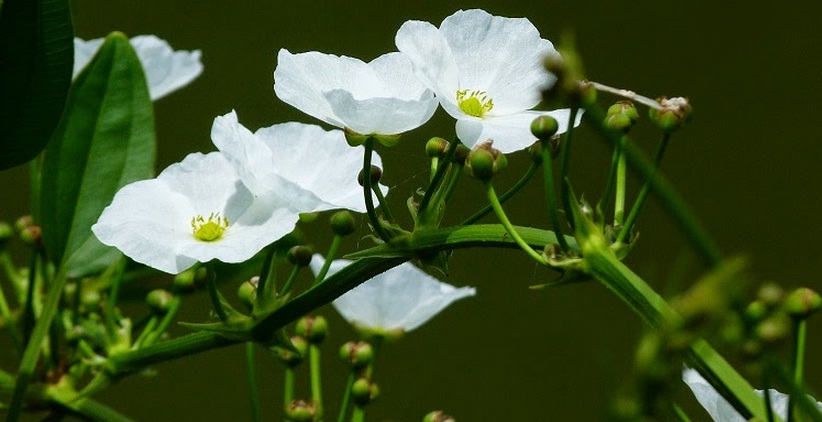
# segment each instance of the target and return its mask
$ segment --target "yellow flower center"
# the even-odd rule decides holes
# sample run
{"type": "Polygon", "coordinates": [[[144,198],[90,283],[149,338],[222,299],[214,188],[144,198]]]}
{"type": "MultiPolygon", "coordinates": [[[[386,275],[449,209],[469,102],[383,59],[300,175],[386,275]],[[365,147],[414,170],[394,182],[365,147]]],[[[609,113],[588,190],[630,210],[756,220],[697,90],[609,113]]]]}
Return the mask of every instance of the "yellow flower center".
{"type": "Polygon", "coordinates": [[[206,220],[201,214],[191,219],[191,224],[195,238],[202,241],[209,242],[217,240],[222,237],[223,233],[229,225],[229,220],[225,217],[220,217],[220,213],[211,213],[206,220]]]}
{"type": "Polygon", "coordinates": [[[456,91],[456,95],[459,108],[465,113],[471,116],[477,117],[481,117],[494,107],[493,100],[488,97],[486,92],[477,90],[471,91],[466,89],[456,91]]]}

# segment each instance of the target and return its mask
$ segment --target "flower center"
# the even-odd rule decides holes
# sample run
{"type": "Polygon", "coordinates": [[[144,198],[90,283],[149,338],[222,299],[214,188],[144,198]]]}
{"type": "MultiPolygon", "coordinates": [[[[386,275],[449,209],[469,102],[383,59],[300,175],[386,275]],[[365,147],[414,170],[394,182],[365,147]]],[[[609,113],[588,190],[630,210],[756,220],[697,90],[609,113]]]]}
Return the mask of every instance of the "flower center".
{"type": "Polygon", "coordinates": [[[201,214],[192,218],[191,223],[193,231],[193,235],[199,240],[207,242],[218,240],[223,234],[226,229],[229,225],[229,220],[225,217],[220,217],[220,213],[211,213],[206,220],[201,214]]]}
{"type": "Polygon", "coordinates": [[[456,95],[459,108],[465,113],[471,116],[477,117],[481,117],[494,107],[493,100],[488,97],[486,92],[477,90],[470,91],[466,89],[456,91],[456,95]]]}

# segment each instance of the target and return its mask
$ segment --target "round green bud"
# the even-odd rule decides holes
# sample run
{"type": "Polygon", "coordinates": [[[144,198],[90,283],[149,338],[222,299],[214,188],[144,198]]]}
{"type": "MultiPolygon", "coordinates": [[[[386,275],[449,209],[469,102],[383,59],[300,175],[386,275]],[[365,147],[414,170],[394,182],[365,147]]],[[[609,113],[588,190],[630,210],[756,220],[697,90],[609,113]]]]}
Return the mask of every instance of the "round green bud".
{"type": "Polygon", "coordinates": [[[317,409],[315,404],[313,401],[297,400],[293,400],[285,405],[285,416],[287,420],[295,422],[309,422],[314,421],[317,415],[317,409]]]}
{"type": "Polygon", "coordinates": [[[11,225],[4,221],[0,221],[0,249],[4,248],[12,238],[14,234],[14,230],[11,225]]]}
{"type": "Polygon", "coordinates": [[[302,336],[293,336],[289,339],[294,347],[299,353],[280,347],[274,347],[271,349],[277,359],[288,367],[293,368],[302,362],[308,349],[308,342],[302,336]]]}
{"type": "Polygon", "coordinates": [[[540,165],[543,161],[542,155],[543,147],[543,142],[539,140],[527,148],[527,150],[533,162],[540,165]]]}
{"type": "Polygon", "coordinates": [[[208,275],[208,269],[205,267],[198,267],[194,272],[194,281],[197,283],[205,283],[207,279],[208,275]]]}
{"type": "Polygon", "coordinates": [[[608,108],[607,113],[607,117],[613,116],[619,114],[623,114],[631,120],[631,122],[636,122],[639,117],[638,111],[632,102],[627,100],[625,101],[619,101],[614,104],[608,108]]]}
{"type": "Polygon", "coordinates": [[[26,228],[33,224],[33,219],[31,215],[25,215],[18,218],[14,223],[14,227],[17,232],[22,232],[26,228]]]}
{"type": "Polygon", "coordinates": [[[811,289],[803,287],[795,290],[788,295],[783,305],[785,310],[792,319],[799,320],[805,319],[822,308],[822,298],[818,293],[811,289]]]}
{"type": "Polygon", "coordinates": [[[352,386],[351,393],[352,400],[359,406],[362,407],[372,402],[378,398],[380,393],[378,385],[368,379],[363,377],[356,380],[352,386]]]}
{"type": "Polygon", "coordinates": [[[507,158],[497,150],[492,148],[490,141],[476,146],[468,155],[466,162],[466,167],[472,176],[480,180],[486,181],[491,179],[495,174],[504,169],[507,165],[507,158]]]}
{"type": "Polygon", "coordinates": [[[86,308],[87,312],[98,308],[101,302],[102,298],[100,293],[97,289],[87,288],[86,289],[82,289],[80,297],[81,305],[86,308]]]}
{"type": "Polygon", "coordinates": [[[656,100],[660,104],[660,108],[651,108],[649,111],[649,118],[654,123],[664,132],[669,133],[675,131],[689,121],[692,109],[687,99],[681,97],[669,98],[661,97],[656,100]]]}
{"type": "Polygon", "coordinates": [[[309,247],[301,245],[297,245],[290,248],[287,254],[288,259],[291,264],[303,267],[307,266],[311,262],[313,255],[313,250],[309,247]]]}
{"type": "Polygon", "coordinates": [[[180,291],[190,291],[194,289],[195,285],[195,279],[196,271],[190,270],[186,270],[174,276],[173,282],[173,286],[175,290],[180,291]]]}
{"type": "Polygon", "coordinates": [[[536,118],[531,124],[530,128],[533,135],[540,140],[548,140],[558,132],[559,126],[556,119],[548,115],[544,115],[536,118]]]}
{"type": "Polygon", "coordinates": [[[774,345],[786,340],[790,334],[790,325],[785,314],[778,313],[767,318],[758,324],[755,330],[756,337],[767,344],[774,345]]]}
{"type": "Polygon", "coordinates": [[[20,233],[20,238],[25,244],[32,245],[39,245],[42,239],[42,235],[40,227],[35,225],[31,225],[24,228],[20,233]]]}
{"type": "Polygon", "coordinates": [[[761,356],[763,351],[763,347],[762,342],[756,339],[748,339],[742,344],[741,349],[742,358],[743,357],[749,360],[757,360],[761,356]]]}
{"type": "Polygon", "coordinates": [[[357,342],[349,341],[341,346],[339,353],[339,357],[344,361],[348,363],[355,368],[362,368],[373,362],[374,358],[374,350],[370,343],[362,341],[357,342]]]}
{"type": "Polygon", "coordinates": [[[775,308],[782,304],[785,297],[785,293],[781,286],[773,282],[769,282],[762,285],[757,292],[757,298],[770,308],[775,308]]]}
{"type": "Polygon", "coordinates": [[[148,293],[146,297],[146,302],[152,313],[161,316],[166,314],[171,307],[174,296],[166,290],[162,289],[155,289],[148,293]]]}
{"type": "MultiPolygon", "coordinates": [[[[382,174],[382,170],[378,167],[374,165],[371,165],[370,174],[370,181],[372,186],[376,185],[380,181],[382,174]]],[[[358,175],[358,182],[362,187],[364,183],[363,175],[363,171],[361,170],[358,175]]]]}
{"type": "Polygon", "coordinates": [[[768,315],[769,311],[768,307],[762,300],[757,300],[750,303],[746,308],[744,314],[747,321],[754,323],[761,321],[768,315]]]}
{"type": "Polygon", "coordinates": [[[633,125],[634,122],[625,114],[620,113],[606,117],[604,122],[604,126],[616,131],[627,133],[633,125]]]}
{"type": "Polygon", "coordinates": [[[438,411],[433,411],[425,415],[422,422],[455,422],[454,418],[444,413],[443,411],[437,410],[438,411]]]}
{"type": "Polygon", "coordinates": [[[238,289],[237,295],[241,303],[249,310],[253,309],[256,302],[257,290],[259,282],[259,277],[255,276],[250,279],[243,282],[238,289]]]}
{"type": "Polygon", "coordinates": [[[425,152],[429,157],[434,158],[441,158],[444,156],[450,145],[448,141],[443,138],[439,137],[433,137],[428,140],[425,146],[425,152]]]}
{"type": "Polygon", "coordinates": [[[342,236],[346,236],[353,233],[356,229],[356,224],[355,219],[352,213],[346,210],[342,210],[333,214],[330,219],[331,230],[337,235],[342,236]]]}
{"type": "Polygon", "coordinates": [[[295,332],[306,339],[310,344],[320,344],[325,338],[328,332],[328,324],[326,319],[320,315],[315,316],[306,316],[299,319],[296,324],[295,328],[295,332]]]}

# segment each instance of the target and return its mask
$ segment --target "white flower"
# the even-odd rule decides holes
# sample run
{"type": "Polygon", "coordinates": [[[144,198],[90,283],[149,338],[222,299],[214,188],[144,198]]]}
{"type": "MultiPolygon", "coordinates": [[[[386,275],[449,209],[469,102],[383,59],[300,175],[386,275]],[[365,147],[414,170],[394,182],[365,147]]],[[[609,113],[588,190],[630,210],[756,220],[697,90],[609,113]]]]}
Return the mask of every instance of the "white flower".
{"type": "MultiPolygon", "coordinates": [[[[202,72],[203,66],[200,60],[201,50],[187,51],[174,51],[167,42],[153,35],[139,35],[130,39],[131,44],[135,51],[143,67],[145,73],[151,99],[156,100],[170,93],[187,85],[199,76],[202,72]]],[[[102,38],[85,41],[75,37],[74,42],[75,53],[73,77],[76,77],[91,60],[104,41],[102,38]]]]}
{"type": "Polygon", "coordinates": [[[274,73],[274,91],[281,100],[314,117],[336,127],[347,129],[361,135],[393,135],[402,133],[421,126],[432,116],[438,105],[433,93],[420,83],[414,75],[413,67],[408,58],[396,52],[385,54],[368,63],[355,58],[312,52],[293,54],[282,48],[278,54],[278,63],[274,73]]]}
{"type": "MultiPolygon", "coordinates": [[[[456,131],[459,138],[469,147],[492,138],[494,147],[505,153],[526,148],[537,140],[530,132],[531,122],[540,115],[550,115],[559,121],[560,133],[567,129],[570,113],[567,109],[546,112],[529,110],[540,102],[540,91],[552,85],[557,79],[543,68],[543,60],[549,54],[558,54],[550,41],[541,38],[536,28],[526,18],[508,18],[493,16],[482,10],[459,11],[444,19],[439,29],[427,22],[407,21],[400,28],[395,39],[398,49],[414,62],[417,75],[424,84],[434,91],[444,109],[457,120],[456,131]]],[[[579,124],[579,113],[575,125],[579,124]]]]}
{"type": "MultiPolygon", "coordinates": [[[[683,369],[683,380],[693,392],[697,400],[712,418],[714,421],[727,422],[744,422],[747,420],[735,410],[727,400],[723,397],[695,370],[690,368],[683,369]]],[[[789,396],[771,388],[770,391],[770,397],[773,410],[775,414],[784,420],[787,418],[787,412],[789,396]]],[[[754,390],[762,397],[763,391],[759,390],[754,390]]],[[[822,403],[817,403],[817,407],[822,411],[822,403]]]]}
{"type": "MultiPolygon", "coordinates": [[[[365,212],[363,189],[357,182],[358,175],[362,168],[362,153],[346,144],[343,132],[338,130],[326,131],[318,126],[291,122],[260,129],[253,134],[238,122],[236,112],[215,118],[211,134],[214,143],[238,168],[243,181],[255,195],[267,195],[287,189],[292,208],[302,212],[315,212],[339,208],[345,208],[358,212],[365,212]]],[[[371,159],[374,165],[381,166],[380,156],[375,154],[371,159]]],[[[387,193],[387,187],[381,186],[382,192],[387,193]]]]}
{"type": "MultiPolygon", "coordinates": [[[[333,301],[333,306],[348,322],[358,327],[381,331],[411,331],[428,321],[456,300],[475,295],[476,291],[474,287],[464,287],[456,288],[446,283],[441,282],[409,263],[404,263],[367,281],[333,301]]],[[[343,268],[353,261],[339,259],[332,262],[329,271],[329,275],[343,268]]],[[[324,262],[323,256],[315,255],[310,264],[314,274],[318,273],[324,262]]]]}
{"type": "Polygon", "coordinates": [[[182,162],[173,164],[153,179],[134,182],[120,189],[109,206],[103,212],[92,230],[102,243],[115,247],[134,260],[167,273],[177,274],[200,262],[207,262],[213,259],[232,263],[245,261],[269,244],[292,231],[298,219],[298,213],[285,206],[289,198],[277,197],[254,197],[241,182],[233,165],[219,151],[204,155],[199,153],[189,154],[182,162]]]}

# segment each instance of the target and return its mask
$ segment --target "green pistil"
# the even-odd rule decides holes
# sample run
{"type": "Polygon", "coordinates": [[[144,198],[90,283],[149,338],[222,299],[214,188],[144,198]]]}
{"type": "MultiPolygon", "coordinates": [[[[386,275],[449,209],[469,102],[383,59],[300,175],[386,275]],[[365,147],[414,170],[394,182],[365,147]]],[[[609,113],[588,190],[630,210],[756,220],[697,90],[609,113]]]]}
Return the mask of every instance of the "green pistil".
{"type": "Polygon", "coordinates": [[[466,89],[456,91],[456,95],[459,108],[468,115],[476,117],[481,117],[494,107],[493,100],[487,97],[487,92],[478,90],[470,91],[466,89]]]}
{"type": "Polygon", "coordinates": [[[217,240],[222,237],[223,234],[229,225],[229,220],[225,217],[220,217],[220,213],[211,213],[206,220],[201,214],[192,218],[191,223],[193,234],[198,240],[209,242],[217,240]]]}

